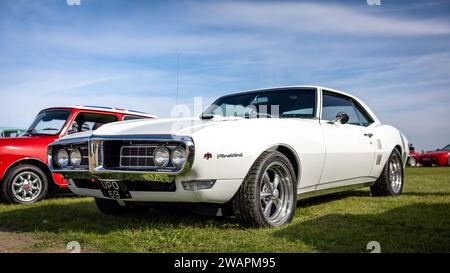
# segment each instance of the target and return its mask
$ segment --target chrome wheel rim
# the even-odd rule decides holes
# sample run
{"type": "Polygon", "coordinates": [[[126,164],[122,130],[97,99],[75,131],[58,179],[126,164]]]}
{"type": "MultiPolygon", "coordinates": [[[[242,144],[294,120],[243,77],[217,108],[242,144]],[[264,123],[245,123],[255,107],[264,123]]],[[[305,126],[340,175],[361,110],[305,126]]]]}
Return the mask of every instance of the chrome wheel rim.
{"type": "Polygon", "coordinates": [[[398,155],[394,155],[391,159],[389,163],[389,178],[391,185],[391,187],[394,193],[399,193],[401,189],[403,180],[402,173],[402,164],[400,159],[398,155]]]}
{"type": "Polygon", "coordinates": [[[42,190],[42,182],[40,177],[36,174],[32,172],[27,171],[19,174],[14,178],[12,185],[12,190],[13,196],[17,199],[22,202],[31,202],[38,198],[42,190]]]}
{"type": "Polygon", "coordinates": [[[412,166],[416,166],[416,159],[412,157],[410,158],[409,159],[409,165],[412,166]]]}
{"type": "Polygon", "coordinates": [[[277,162],[273,162],[264,171],[260,187],[260,205],[264,218],[272,225],[276,226],[284,224],[288,220],[293,208],[293,184],[291,180],[292,179],[289,171],[285,165],[277,162]]]}

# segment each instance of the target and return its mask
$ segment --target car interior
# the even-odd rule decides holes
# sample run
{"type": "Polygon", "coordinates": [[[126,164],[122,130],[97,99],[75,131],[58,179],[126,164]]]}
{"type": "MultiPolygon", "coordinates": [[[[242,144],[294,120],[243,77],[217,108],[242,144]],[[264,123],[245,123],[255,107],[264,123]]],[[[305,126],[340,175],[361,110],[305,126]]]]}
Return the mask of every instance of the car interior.
{"type": "Polygon", "coordinates": [[[117,116],[113,115],[93,113],[87,112],[80,112],[70,127],[68,134],[72,134],[80,132],[88,131],[97,129],[103,125],[108,123],[118,121],[117,116]]]}

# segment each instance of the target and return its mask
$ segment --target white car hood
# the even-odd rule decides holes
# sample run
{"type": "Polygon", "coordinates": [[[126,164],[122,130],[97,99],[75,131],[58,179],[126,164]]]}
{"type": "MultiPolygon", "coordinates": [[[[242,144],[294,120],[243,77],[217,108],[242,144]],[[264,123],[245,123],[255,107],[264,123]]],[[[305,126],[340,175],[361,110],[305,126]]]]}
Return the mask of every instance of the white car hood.
{"type": "Polygon", "coordinates": [[[103,136],[126,135],[180,135],[189,136],[193,133],[203,128],[225,122],[230,121],[241,120],[244,118],[232,117],[219,117],[217,116],[212,119],[201,119],[197,117],[191,118],[182,118],[160,119],[149,120],[147,119],[110,123],[99,128],[93,132],[93,136],[103,136]]]}

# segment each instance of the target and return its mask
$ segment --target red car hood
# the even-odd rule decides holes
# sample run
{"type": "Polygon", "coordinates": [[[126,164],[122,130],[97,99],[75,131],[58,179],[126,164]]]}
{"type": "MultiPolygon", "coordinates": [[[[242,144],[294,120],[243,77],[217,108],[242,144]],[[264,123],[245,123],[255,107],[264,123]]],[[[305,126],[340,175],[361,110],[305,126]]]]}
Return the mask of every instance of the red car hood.
{"type": "Polygon", "coordinates": [[[421,155],[421,156],[426,157],[434,157],[444,155],[446,155],[450,153],[450,151],[428,151],[430,152],[426,152],[422,154],[421,155]]]}
{"type": "Polygon", "coordinates": [[[11,138],[0,138],[0,146],[21,146],[28,145],[41,144],[46,142],[50,143],[57,138],[54,136],[49,136],[39,135],[37,136],[27,136],[11,138]]]}

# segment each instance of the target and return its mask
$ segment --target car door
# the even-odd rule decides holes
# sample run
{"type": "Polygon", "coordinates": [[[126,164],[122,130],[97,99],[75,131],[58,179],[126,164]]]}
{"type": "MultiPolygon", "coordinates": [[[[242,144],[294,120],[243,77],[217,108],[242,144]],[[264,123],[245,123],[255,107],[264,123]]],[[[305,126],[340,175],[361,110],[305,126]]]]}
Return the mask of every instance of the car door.
{"type": "Polygon", "coordinates": [[[375,148],[372,131],[369,126],[370,124],[370,118],[356,101],[346,96],[324,90],[322,93],[322,110],[320,123],[324,137],[326,149],[326,155],[322,175],[319,184],[324,185],[330,183],[330,186],[338,186],[356,183],[369,179],[374,162],[375,156],[375,148]],[[348,122],[344,124],[338,121],[333,122],[337,115],[342,112],[346,113],[349,118],[348,122]]]}

